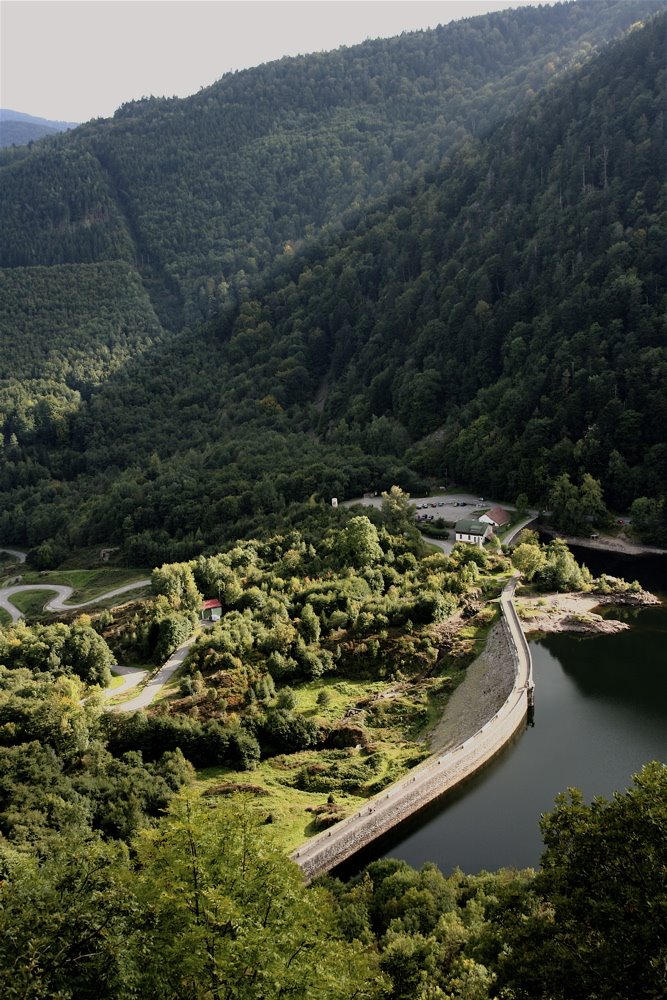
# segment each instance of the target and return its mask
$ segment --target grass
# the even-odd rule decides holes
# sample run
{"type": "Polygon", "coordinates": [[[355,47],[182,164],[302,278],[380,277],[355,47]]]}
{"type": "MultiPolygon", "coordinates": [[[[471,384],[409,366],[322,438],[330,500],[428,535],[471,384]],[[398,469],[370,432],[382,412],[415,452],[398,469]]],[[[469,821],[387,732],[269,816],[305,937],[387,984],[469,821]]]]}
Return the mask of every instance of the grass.
{"type": "MultiPolygon", "coordinates": [[[[157,692],[152,703],[152,707],[163,701],[167,701],[177,699],[181,697],[180,686],[183,676],[183,666],[180,666],[170,678],[166,684],[157,692]]],[[[153,671],[160,668],[153,664],[146,668],[153,671]]]]}
{"type": "MultiPolygon", "coordinates": [[[[112,608],[117,606],[122,603],[144,599],[153,596],[152,590],[150,586],[130,590],[125,594],[103,600],[95,600],[94,603],[96,608],[112,608]]],[[[76,603],[75,595],[70,599],[76,603]]]]}
{"type": "Polygon", "coordinates": [[[0,608],[0,627],[6,627],[12,623],[12,619],[10,615],[4,608],[0,608]]]}
{"type": "MultiPolygon", "coordinates": [[[[214,800],[217,788],[224,783],[253,786],[256,808],[270,826],[276,842],[283,850],[292,851],[319,830],[309,809],[325,805],[330,794],[346,816],[360,808],[368,798],[380,793],[429,756],[428,735],[438,722],[452,693],[465,677],[467,665],[481,652],[500,611],[496,597],[506,580],[508,574],[483,574],[476,587],[486,595],[480,612],[459,630],[449,652],[421,675],[371,681],[361,678],[322,677],[295,688],[295,710],[310,719],[334,727],[339,723],[361,726],[358,745],[339,749],[320,748],[264,759],[254,771],[239,771],[218,767],[198,771],[198,788],[214,800]]],[[[354,730],[349,730],[350,742],[357,740],[354,730]]]]}
{"type": "Polygon", "coordinates": [[[528,620],[532,618],[540,617],[543,612],[536,608],[530,608],[523,604],[519,604],[517,607],[517,613],[522,620],[528,620]]]}
{"type": "MultiPolygon", "coordinates": [[[[271,830],[277,846],[286,851],[292,851],[317,831],[313,821],[313,814],[306,811],[308,807],[316,807],[327,802],[327,794],[322,792],[306,792],[292,787],[285,781],[297,770],[321,755],[305,752],[284,757],[272,758],[261,762],[256,770],[236,772],[221,768],[209,768],[198,773],[198,786],[204,794],[222,782],[235,782],[260,786],[270,794],[257,797],[256,802],[260,816],[272,817],[271,830]]],[[[365,798],[347,794],[336,794],[335,800],[349,815],[363,804],[365,798]]]]}
{"type": "MultiPolygon", "coordinates": [[[[146,678],[136,686],[120,694],[110,696],[106,701],[106,705],[114,705],[121,704],[137,696],[142,690],[146,681],[155,668],[154,664],[137,662],[132,664],[126,663],[125,665],[148,671],[147,672],[146,678]]],[[[114,676],[112,671],[112,681],[108,689],[113,690],[119,688],[122,684],[124,679],[123,675],[114,676]]]]}
{"type": "Polygon", "coordinates": [[[439,721],[454,690],[465,679],[467,666],[480,654],[501,611],[497,600],[493,600],[504,584],[508,574],[483,574],[476,586],[485,593],[485,602],[479,613],[460,628],[449,653],[441,658],[436,671],[411,677],[369,681],[361,678],[322,677],[295,688],[295,710],[305,717],[333,727],[342,722],[361,726],[359,745],[340,749],[321,748],[264,759],[253,772],[237,771],[219,767],[200,770],[197,783],[203,794],[215,795],[215,788],[225,782],[255,786],[255,805],[270,825],[278,845],[286,851],[293,850],[319,830],[309,809],[325,805],[330,793],[346,815],[360,808],[368,798],[380,793],[429,756],[428,735],[439,721]]]}
{"type": "Polygon", "coordinates": [[[48,590],[36,590],[16,593],[11,596],[11,601],[23,614],[28,616],[39,615],[43,612],[45,604],[55,596],[53,592],[48,590]]]}
{"type": "Polygon", "coordinates": [[[22,584],[44,584],[49,583],[73,587],[73,593],[70,600],[74,603],[82,603],[93,599],[97,596],[108,591],[113,590],[146,577],[146,574],[136,569],[112,568],[100,568],[91,570],[78,569],[46,571],[28,571],[22,575],[22,584]]]}
{"type": "MultiPolygon", "coordinates": [[[[357,810],[371,796],[393,783],[428,756],[426,736],[440,717],[452,692],[465,676],[466,656],[458,665],[446,664],[443,674],[407,681],[371,681],[357,679],[319,678],[296,689],[296,710],[313,719],[319,719],[332,725],[345,718],[364,727],[369,742],[366,747],[353,747],[337,750],[310,750],[266,759],[252,772],[231,770],[219,767],[204,769],[198,773],[198,786],[204,794],[223,782],[256,785],[269,794],[257,796],[256,801],[260,815],[270,816],[272,831],[279,846],[290,852],[318,831],[307,808],[326,804],[329,791],[347,814],[357,810]],[[317,790],[305,790],[294,785],[301,771],[312,766],[317,766],[321,783],[317,790]],[[318,704],[318,697],[323,690],[329,695],[327,705],[318,704]],[[362,713],[347,716],[348,709],[359,707],[363,701],[362,713]]],[[[491,626],[484,625],[485,634],[491,626]]]]}

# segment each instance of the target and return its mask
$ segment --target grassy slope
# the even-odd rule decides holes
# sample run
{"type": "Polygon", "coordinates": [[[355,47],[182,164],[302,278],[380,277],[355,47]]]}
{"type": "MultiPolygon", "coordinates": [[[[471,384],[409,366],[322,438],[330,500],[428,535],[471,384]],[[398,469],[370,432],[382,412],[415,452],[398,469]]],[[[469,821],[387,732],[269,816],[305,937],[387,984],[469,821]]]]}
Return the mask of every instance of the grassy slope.
{"type": "MultiPolygon", "coordinates": [[[[297,709],[309,718],[320,718],[330,723],[340,720],[353,708],[372,698],[371,710],[365,709],[364,724],[372,740],[368,748],[349,748],[342,750],[311,750],[264,759],[255,771],[234,771],[219,767],[199,771],[199,786],[203,794],[214,796],[216,787],[226,782],[255,786],[267,794],[258,793],[258,808],[271,819],[273,833],[279,846],[290,851],[318,831],[308,810],[327,802],[328,790],[306,791],[293,786],[298,774],[306,767],[323,766],[329,771],[357,773],[367,767],[369,788],[358,793],[333,791],[335,802],[348,813],[355,811],[368,797],[402,777],[428,755],[428,734],[440,718],[450,696],[466,675],[466,668],[482,650],[489,632],[499,614],[496,603],[486,606],[480,615],[459,629],[456,653],[446,658],[437,674],[408,682],[355,680],[335,678],[320,678],[296,689],[297,709]],[[326,690],[330,699],[326,706],[317,705],[318,694],[326,690]],[[369,760],[371,754],[377,756],[373,767],[369,760]]],[[[494,585],[503,582],[494,577],[494,585]]]]}

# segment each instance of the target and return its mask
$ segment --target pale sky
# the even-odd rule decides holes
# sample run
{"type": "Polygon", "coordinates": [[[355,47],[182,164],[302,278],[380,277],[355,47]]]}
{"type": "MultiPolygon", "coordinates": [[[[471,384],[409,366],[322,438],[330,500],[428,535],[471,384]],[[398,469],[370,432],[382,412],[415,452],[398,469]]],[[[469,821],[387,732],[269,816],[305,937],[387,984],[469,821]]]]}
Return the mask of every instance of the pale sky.
{"type": "Polygon", "coordinates": [[[148,95],[185,97],[216,81],[227,71],[250,67],[288,55],[334,49],[341,45],[353,45],[368,38],[385,37],[491,11],[534,4],[539,0],[0,0],[0,107],[56,120],[79,121],[110,116],[121,103],[148,95]]]}

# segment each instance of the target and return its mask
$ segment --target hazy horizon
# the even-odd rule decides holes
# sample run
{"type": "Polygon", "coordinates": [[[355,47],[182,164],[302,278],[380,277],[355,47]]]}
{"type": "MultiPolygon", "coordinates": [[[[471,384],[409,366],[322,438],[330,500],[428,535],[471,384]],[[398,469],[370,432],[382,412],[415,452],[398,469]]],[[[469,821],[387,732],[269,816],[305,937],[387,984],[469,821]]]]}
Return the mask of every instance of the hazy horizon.
{"type": "Polygon", "coordinates": [[[137,0],[53,0],[3,0],[0,10],[0,107],[55,121],[81,122],[98,117],[110,117],[121,104],[147,96],[187,96],[213,83],[228,72],[248,68],[281,58],[357,44],[369,38],[387,37],[493,11],[536,4],[538,0],[336,0],[137,0]]]}

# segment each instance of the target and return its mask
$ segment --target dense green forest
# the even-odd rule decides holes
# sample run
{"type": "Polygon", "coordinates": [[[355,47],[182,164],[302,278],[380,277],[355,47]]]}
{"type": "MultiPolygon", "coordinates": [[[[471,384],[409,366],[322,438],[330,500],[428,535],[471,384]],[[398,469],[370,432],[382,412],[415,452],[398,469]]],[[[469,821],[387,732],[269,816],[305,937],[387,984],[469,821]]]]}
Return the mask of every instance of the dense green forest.
{"type": "MultiPolygon", "coordinates": [[[[586,804],[575,789],[559,797],[552,813],[541,818],[544,852],[539,870],[444,874],[428,862],[418,871],[401,861],[378,860],[345,884],[330,876],[308,889],[278,840],[280,823],[262,785],[261,761],[273,762],[285,781],[328,801],[316,814],[316,829],[336,822],[350,790],[363,797],[377,792],[400,773],[398,757],[385,769],[380,733],[390,715],[408,731],[423,720],[425,704],[414,694],[420,676],[434,685],[451,684],[453,661],[466,655],[450,645],[441,627],[458,605],[470,623],[488,613],[475,599],[493,594],[507,569],[507,557],[460,545],[451,556],[429,552],[409,520],[406,497],[393,489],[380,509],[338,511],[313,503],[302,515],[303,532],[234,543],[212,556],[160,567],[153,574],[154,599],[132,613],[103,611],[67,623],[15,625],[0,630],[0,982],[4,996],[33,998],[105,996],[125,1000],[147,997],[348,1000],[588,1000],[592,997],[659,998],[665,990],[667,767],[648,763],[627,792],[586,804]],[[191,629],[204,593],[220,595],[222,619],[198,634],[175,697],[143,714],[103,713],[95,691],[107,683],[112,649],[164,657],[191,629]],[[333,725],[326,713],[337,686],[321,686],[317,714],[297,708],[297,696],[316,679],[347,683],[356,677],[364,680],[363,718],[334,705],[333,725]],[[391,700],[367,697],[378,677],[392,681],[391,700]],[[213,783],[200,780],[212,763],[228,768],[213,783]],[[249,782],[221,781],[230,767],[245,771],[249,782]],[[310,747],[321,748],[316,765],[307,763],[310,747]]],[[[560,540],[540,549],[530,538],[514,555],[542,586],[591,586],[560,540]]],[[[420,760],[418,747],[407,744],[409,766],[420,760]]]]}
{"type": "MultiPolygon", "coordinates": [[[[255,354],[270,340],[272,352],[302,358],[311,386],[322,385],[322,412],[317,425],[325,441],[365,444],[366,427],[382,418],[385,435],[407,431],[415,445],[410,463],[425,474],[448,465],[457,480],[474,483],[497,495],[542,497],[545,484],[564,471],[579,479],[587,471],[602,481],[609,502],[621,510],[645,490],[652,497],[664,490],[667,474],[664,428],[667,417],[667,363],[664,318],[665,284],[664,83],[665,18],[646,30],[635,32],[478,144],[471,144],[406,194],[370,212],[323,255],[309,254],[259,298],[252,322],[241,313],[231,328],[228,353],[251,340],[255,354]]],[[[280,403],[290,402],[277,379],[272,388],[280,403]]],[[[303,397],[310,391],[306,377],[299,379],[303,397]]]]}
{"type": "MultiPolygon", "coordinates": [[[[546,506],[564,475],[575,503],[587,475],[600,484],[607,506],[622,511],[639,497],[638,522],[652,541],[665,534],[667,463],[663,429],[667,413],[664,314],[664,17],[659,17],[555,82],[516,113],[389,196],[349,212],[338,234],[330,228],[281,257],[206,325],[160,335],[146,296],[123,263],[86,265],[108,275],[115,306],[87,311],[84,294],[54,313],[54,341],[53,378],[31,383],[32,396],[14,378],[6,381],[0,488],[3,498],[0,531],[5,539],[34,545],[57,536],[61,545],[119,544],[134,565],[187,557],[237,533],[253,534],[290,519],[289,507],[312,495],[346,497],[399,482],[412,493],[445,476],[511,500],[521,494],[546,506]],[[80,331],[80,357],[66,345],[69,308],[80,331]]],[[[34,307],[17,305],[7,321],[21,323],[27,344],[47,340],[48,312],[38,295],[34,307]]],[[[49,295],[48,268],[8,269],[12,298],[28,301],[25,281],[49,295]]],[[[144,288],[160,312],[168,300],[155,294],[157,278],[144,269],[144,288]]],[[[22,177],[20,158],[5,168],[22,177]]],[[[240,86],[241,74],[219,84],[240,86]]]]}
{"type": "MultiPolygon", "coordinates": [[[[592,50],[661,6],[659,0],[639,0],[631,5],[616,1],[570,4],[537,10],[511,11],[458,21],[428,32],[418,32],[332,52],[287,59],[227,76],[186,100],[151,99],[124,104],[110,121],[90,123],[47,144],[3,154],[0,216],[3,220],[1,266],[130,259],[160,282],[162,293],[177,291],[188,323],[196,322],[227,301],[231,290],[243,290],[262,268],[320,228],[337,222],[343,210],[397,187],[432,164],[462,138],[481,135],[513,106],[523,102],[567,66],[583,62],[592,50]]],[[[172,297],[163,314],[176,323],[181,315],[172,297]]]]}
{"type": "Polygon", "coordinates": [[[588,1000],[592,997],[659,998],[665,992],[665,826],[667,822],[667,767],[656,763],[645,766],[628,792],[586,806],[577,792],[562,797],[542,822],[545,848],[540,871],[443,875],[429,863],[416,871],[402,861],[377,861],[347,886],[328,878],[321,886],[305,888],[295,867],[272,844],[259,810],[244,796],[214,806],[180,793],[156,827],[138,830],[129,853],[120,841],[53,836],[42,859],[5,847],[2,860],[0,979],[6,997],[79,997],[101,995],[122,1000],[141,997],[188,998],[238,997],[244,1000],[382,998],[392,1000],[588,1000]]]}

